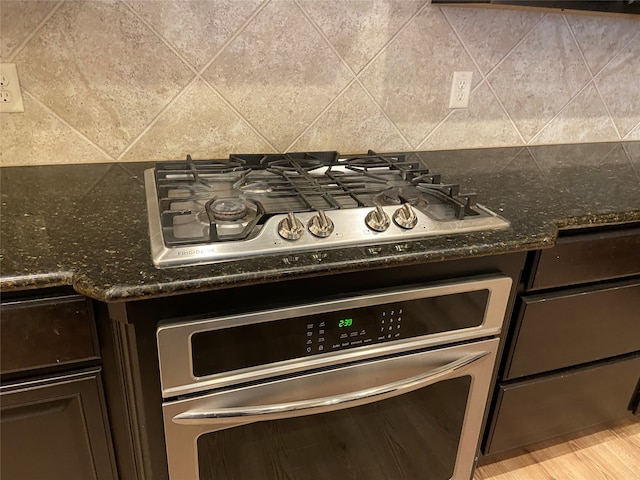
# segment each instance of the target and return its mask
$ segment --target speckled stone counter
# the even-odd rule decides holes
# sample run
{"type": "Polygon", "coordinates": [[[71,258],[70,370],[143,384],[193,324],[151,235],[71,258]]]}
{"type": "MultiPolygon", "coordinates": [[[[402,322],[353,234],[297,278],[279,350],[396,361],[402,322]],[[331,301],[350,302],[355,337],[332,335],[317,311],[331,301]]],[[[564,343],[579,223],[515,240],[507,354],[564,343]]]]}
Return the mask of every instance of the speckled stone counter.
{"type": "Polygon", "coordinates": [[[0,286],[3,291],[70,285],[80,293],[106,302],[146,298],[290,278],[521,251],[550,247],[554,244],[559,229],[640,221],[640,142],[626,142],[415,153],[430,170],[441,173],[445,182],[460,183],[462,191],[478,192],[478,202],[503,216],[512,223],[508,230],[453,235],[379,246],[375,249],[356,247],[322,251],[320,255],[310,253],[272,255],[208,265],[158,269],[151,263],[143,173],[153,163],[101,164],[1,168],[0,175],[2,200],[0,260],[0,286]]]}

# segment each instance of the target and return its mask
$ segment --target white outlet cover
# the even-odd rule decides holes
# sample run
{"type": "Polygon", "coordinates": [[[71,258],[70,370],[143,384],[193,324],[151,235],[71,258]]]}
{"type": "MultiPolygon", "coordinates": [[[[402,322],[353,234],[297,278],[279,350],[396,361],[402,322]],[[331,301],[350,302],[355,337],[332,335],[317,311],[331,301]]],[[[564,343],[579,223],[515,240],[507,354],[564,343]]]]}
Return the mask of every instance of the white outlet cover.
{"type": "Polygon", "coordinates": [[[0,113],[11,113],[24,112],[24,106],[17,72],[16,65],[12,63],[0,63],[0,113]]]}
{"type": "Polygon", "coordinates": [[[449,108],[458,109],[463,109],[468,108],[468,106],[471,88],[473,71],[466,72],[456,71],[453,75],[449,104],[449,108]]]}

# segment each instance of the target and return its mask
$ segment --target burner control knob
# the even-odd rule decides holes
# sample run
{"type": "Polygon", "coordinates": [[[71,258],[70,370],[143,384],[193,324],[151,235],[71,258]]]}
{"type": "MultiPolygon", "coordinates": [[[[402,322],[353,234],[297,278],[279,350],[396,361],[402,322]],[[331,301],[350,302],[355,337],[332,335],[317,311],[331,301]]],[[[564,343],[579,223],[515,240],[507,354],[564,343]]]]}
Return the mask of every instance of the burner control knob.
{"type": "Polygon", "coordinates": [[[376,206],[376,208],[368,213],[365,219],[367,226],[371,229],[375,231],[382,232],[387,230],[390,225],[390,221],[389,217],[380,206],[376,206]]]}
{"type": "Polygon", "coordinates": [[[407,229],[411,229],[415,227],[417,223],[417,217],[411,206],[406,202],[402,207],[398,209],[394,212],[393,219],[396,224],[402,228],[407,229]]]}
{"type": "Polygon", "coordinates": [[[280,221],[278,225],[278,231],[279,235],[285,239],[290,240],[297,240],[301,237],[304,232],[304,227],[301,221],[296,218],[293,212],[290,212],[287,217],[280,221]]]}
{"type": "Polygon", "coordinates": [[[321,238],[327,237],[332,233],[334,229],[334,225],[330,218],[327,217],[323,210],[319,210],[317,214],[312,217],[308,223],[308,228],[311,233],[315,236],[321,238]]]}

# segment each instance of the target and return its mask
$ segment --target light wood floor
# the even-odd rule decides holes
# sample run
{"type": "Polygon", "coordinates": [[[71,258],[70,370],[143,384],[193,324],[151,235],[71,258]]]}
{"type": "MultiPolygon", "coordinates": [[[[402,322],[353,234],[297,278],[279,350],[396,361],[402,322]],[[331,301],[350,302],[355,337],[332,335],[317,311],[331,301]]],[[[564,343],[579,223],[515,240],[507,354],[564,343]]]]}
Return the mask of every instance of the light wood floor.
{"type": "Polygon", "coordinates": [[[493,459],[492,463],[487,463],[486,459],[481,460],[473,480],[640,480],[640,418],[618,422],[606,429],[598,428],[582,432],[580,434],[538,444],[532,448],[522,449],[493,459]]]}

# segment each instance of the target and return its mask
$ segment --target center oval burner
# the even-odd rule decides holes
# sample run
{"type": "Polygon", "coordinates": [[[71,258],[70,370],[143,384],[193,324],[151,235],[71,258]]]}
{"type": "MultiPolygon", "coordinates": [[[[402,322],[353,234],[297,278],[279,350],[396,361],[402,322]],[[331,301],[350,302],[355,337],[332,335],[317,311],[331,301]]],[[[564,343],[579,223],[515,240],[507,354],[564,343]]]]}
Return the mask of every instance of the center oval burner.
{"type": "Polygon", "coordinates": [[[214,217],[218,220],[226,220],[231,221],[240,219],[246,216],[248,210],[246,204],[240,200],[232,199],[220,199],[211,203],[209,207],[214,217]]]}

